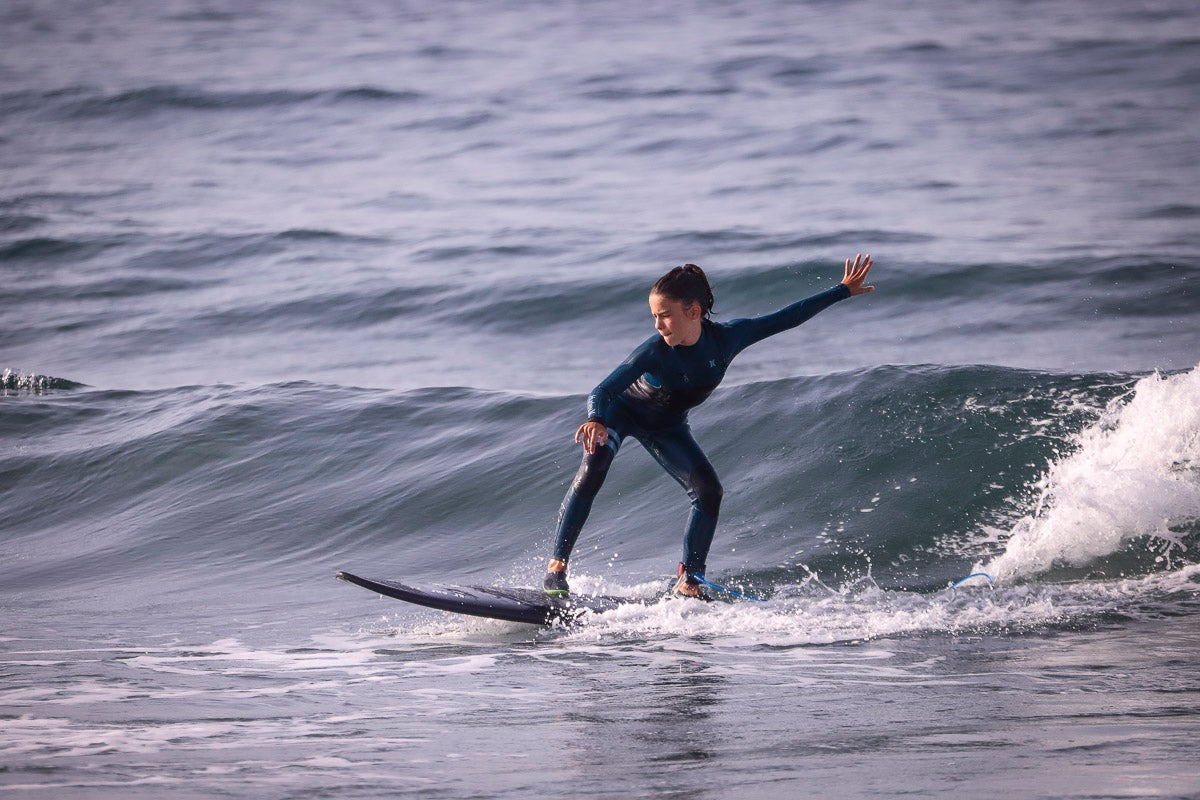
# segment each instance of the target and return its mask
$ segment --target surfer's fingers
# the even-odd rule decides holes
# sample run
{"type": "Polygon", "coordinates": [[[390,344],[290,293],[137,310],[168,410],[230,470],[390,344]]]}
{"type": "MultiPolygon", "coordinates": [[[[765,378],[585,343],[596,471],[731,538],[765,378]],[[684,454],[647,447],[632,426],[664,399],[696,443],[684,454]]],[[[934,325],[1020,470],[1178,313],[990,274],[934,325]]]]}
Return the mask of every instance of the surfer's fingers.
{"type": "Polygon", "coordinates": [[[872,263],[869,253],[864,261],[863,254],[859,253],[854,257],[853,262],[849,257],[845,261],[845,279],[850,280],[858,279],[864,276],[869,269],[872,263]]]}
{"type": "Polygon", "coordinates": [[[593,451],[591,432],[586,424],[580,428],[576,435],[575,442],[581,444],[586,453],[592,453],[593,451]]]}

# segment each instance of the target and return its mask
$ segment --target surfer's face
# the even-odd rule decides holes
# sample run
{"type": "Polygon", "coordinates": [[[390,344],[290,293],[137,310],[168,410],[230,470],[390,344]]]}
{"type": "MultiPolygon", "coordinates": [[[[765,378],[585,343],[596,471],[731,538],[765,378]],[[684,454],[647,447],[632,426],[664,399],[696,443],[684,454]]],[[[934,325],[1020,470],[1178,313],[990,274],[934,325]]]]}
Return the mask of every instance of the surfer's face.
{"type": "Polygon", "coordinates": [[[649,299],[649,304],[656,330],[668,346],[693,345],[699,340],[702,330],[702,308],[697,302],[685,305],[683,301],[651,292],[649,299]]]}

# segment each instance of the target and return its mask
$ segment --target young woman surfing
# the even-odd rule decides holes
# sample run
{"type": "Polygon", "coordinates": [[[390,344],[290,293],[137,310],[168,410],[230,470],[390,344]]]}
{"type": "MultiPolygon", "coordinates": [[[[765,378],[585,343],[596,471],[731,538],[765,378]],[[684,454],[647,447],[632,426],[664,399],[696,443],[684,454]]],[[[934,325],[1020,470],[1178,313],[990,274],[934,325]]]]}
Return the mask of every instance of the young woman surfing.
{"type": "Polygon", "coordinates": [[[687,491],[692,507],[684,538],[683,556],[673,593],[686,597],[701,597],[700,585],[718,517],[723,490],[714,469],[694,439],[688,423],[688,411],[703,402],[719,384],[733,358],[752,343],[797,326],[838,301],[874,290],[865,281],[874,261],[861,255],[846,260],[844,277],[837,286],[768,315],[718,324],[709,319],[714,297],[704,272],[693,263],[672,269],[654,284],[648,300],[656,331],[590,393],[587,406],[588,418],[574,436],[584,449],[583,462],[560,508],[555,547],[542,588],[548,595],[569,595],[566,573],[570,555],[614,457],[626,437],[637,438],[652,457],[687,491]]]}

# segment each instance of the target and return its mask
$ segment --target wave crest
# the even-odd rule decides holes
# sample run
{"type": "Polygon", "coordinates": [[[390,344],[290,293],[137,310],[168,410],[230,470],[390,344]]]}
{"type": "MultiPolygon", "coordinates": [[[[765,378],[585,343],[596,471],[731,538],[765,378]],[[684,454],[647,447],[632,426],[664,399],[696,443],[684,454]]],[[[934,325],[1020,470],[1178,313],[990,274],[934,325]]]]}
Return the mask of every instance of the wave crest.
{"type": "Polygon", "coordinates": [[[32,373],[24,373],[11,369],[5,369],[0,375],[0,390],[6,393],[12,391],[27,391],[33,393],[40,393],[52,390],[65,390],[81,388],[84,384],[60,378],[32,373]]]}
{"type": "Polygon", "coordinates": [[[1150,536],[1162,543],[1155,561],[1169,560],[1171,548],[1185,546],[1184,538],[1200,529],[1200,366],[1188,372],[1165,377],[1157,373],[1140,380],[1129,395],[1113,401],[1098,421],[1080,433],[1074,452],[1052,463],[1038,486],[1040,494],[1033,512],[1019,520],[1005,536],[1005,551],[982,569],[1003,580],[1044,572],[1055,566],[1085,566],[1121,552],[1131,540],[1150,536]]]}

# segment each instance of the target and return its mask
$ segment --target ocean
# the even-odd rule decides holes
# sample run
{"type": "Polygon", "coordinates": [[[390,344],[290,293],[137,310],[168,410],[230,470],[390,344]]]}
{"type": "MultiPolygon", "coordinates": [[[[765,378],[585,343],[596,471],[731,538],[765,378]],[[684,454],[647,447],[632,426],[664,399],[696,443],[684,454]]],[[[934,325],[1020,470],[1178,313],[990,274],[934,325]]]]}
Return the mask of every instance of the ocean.
{"type": "Polygon", "coordinates": [[[1200,6],[1183,0],[932,2],[736,0],[637,4],[619,0],[281,3],[22,0],[0,7],[0,791],[14,798],[766,798],[831,797],[1200,798],[1195,749],[1200,732],[1200,201],[1200,6]],[[534,628],[410,607],[333,579],[338,570],[414,583],[538,585],[549,553],[557,510],[581,456],[572,438],[591,388],[653,331],[645,296],[654,280],[677,263],[700,263],[714,282],[717,321],[766,313],[837,283],[845,258],[872,253],[876,287],[744,352],[691,423],[726,488],[708,579],[766,600],[659,601],[678,564],[688,499],[635,442],[622,449],[572,559],[572,588],[647,600],[567,627],[534,628]]]}

